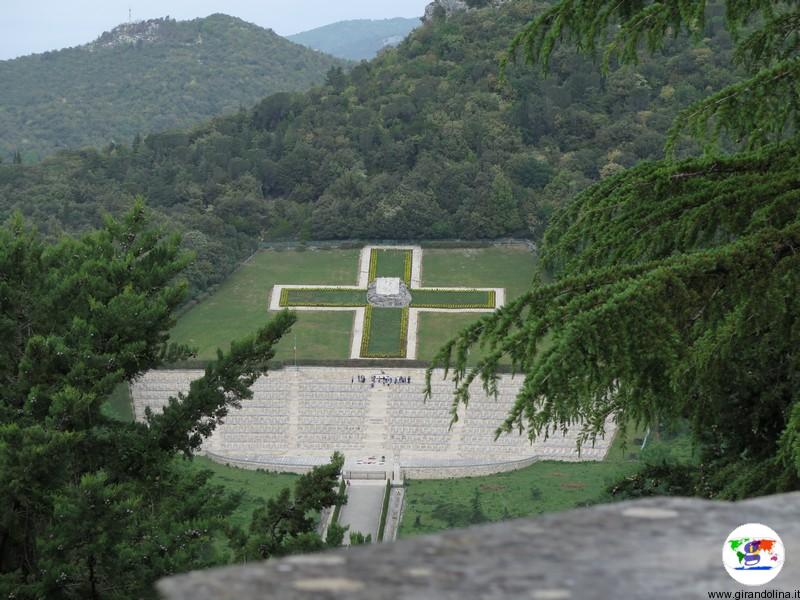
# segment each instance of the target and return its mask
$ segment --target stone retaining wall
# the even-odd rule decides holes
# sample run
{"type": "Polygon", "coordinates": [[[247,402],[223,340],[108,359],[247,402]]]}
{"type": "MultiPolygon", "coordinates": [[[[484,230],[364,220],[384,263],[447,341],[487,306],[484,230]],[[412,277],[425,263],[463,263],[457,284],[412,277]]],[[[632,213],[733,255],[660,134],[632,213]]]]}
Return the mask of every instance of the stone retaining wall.
{"type": "Polygon", "coordinates": [[[305,600],[313,598],[334,598],[346,600],[472,600],[515,599],[544,600],[679,600],[707,598],[714,592],[730,592],[732,598],[760,597],[733,594],[745,592],[767,592],[766,598],[800,598],[800,492],[733,503],[680,498],[659,498],[607,505],[426,536],[390,543],[350,548],[327,553],[290,557],[252,565],[190,573],[162,580],[156,585],[166,600],[305,600]],[[722,566],[722,547],[731,531],[745,522],[760,522],[774,529],[783,540],[787,556],[782,572],[768,585],[748,588],[734,581],[722,566]]]}

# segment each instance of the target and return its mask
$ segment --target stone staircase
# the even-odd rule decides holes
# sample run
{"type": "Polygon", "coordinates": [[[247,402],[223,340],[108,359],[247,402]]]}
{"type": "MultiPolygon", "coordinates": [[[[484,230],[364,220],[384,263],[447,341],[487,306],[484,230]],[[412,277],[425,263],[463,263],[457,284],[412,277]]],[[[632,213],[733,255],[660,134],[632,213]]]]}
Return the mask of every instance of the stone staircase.
{"type": "Polygon", "coordinates": [[[290,378],[289,409],[287,440],[287,449],[293,449],[298,447],[299,406],[299,381],[300,377],[299,372],[295,369],[290,378]]]}
{"type": "Polygon", "coordinates": [[[365,419],[366,425],[364,435],[364,447],[367,452],[378,456],[386,454],[388,429],[387,417],[388,413],[387,407],[388,403],[388,390],[381,386],[377,386],[369,393],[369,408],[365,419]]]}

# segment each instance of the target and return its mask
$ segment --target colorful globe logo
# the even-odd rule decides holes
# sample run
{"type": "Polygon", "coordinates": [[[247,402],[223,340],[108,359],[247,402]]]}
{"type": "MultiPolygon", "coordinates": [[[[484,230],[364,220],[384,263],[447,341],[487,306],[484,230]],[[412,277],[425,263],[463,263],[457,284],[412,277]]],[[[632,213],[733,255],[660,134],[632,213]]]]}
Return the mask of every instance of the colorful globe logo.
{"type": "Polygon", "coordinates": [[[785,561],[785,548],[778,534],[770,528],[760,523],[747,523],[736,528],[728,536],[722,548],[722,558],[724,566],[729,575],[739,583],[752,586],[763,585],[773,580],[780,572],[785,561]]]}

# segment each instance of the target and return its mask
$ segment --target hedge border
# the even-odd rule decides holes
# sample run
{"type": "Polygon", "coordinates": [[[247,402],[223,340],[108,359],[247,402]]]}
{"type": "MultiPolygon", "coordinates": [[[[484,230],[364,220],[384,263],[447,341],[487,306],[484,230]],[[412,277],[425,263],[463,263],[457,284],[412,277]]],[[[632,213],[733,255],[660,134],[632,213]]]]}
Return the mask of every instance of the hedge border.
{"type": "MultiPolygon", "coordinates": [[[[317,359],[303,358],[296,361],[297,367],[324,367],[361,369],[368,368],[395,368],[424,369],[432,366],[431,360],[407,359],[400,366],[394,359],[363,359],[359,358],[327,359],[317,359]]],[[[188,360],[176,361],[165,366],[160,370],[203,370],[215,361],[211,359],[206,360],[196,359],[186,359],[188,360]]],[[[267,362],[268,370],[278,370],[294,368],[295,360],[287,357],[286,359],[273,359],[267,362]]],[[[498,372],[504,374],[519,373],[519,370],[514,370],[510,364],[502,363],[497,366],[498,372]]]]}
{"type": "Polygon", "coordinates": [[[409,288],[411,285],[412,267],[413,261],[413,250],[405,250],[404,275],[403,280],[409,288]]]}
{"type": "MultiPolygon", "coordinates": [[[[334,509],[330,524],[332,525],[338,523],[339,516],[341,511],[342,504],[337,504],[334,509]]],[[[343,477],[340,481],[340,483],[338,491],[339,495],[343,494],[345,491],[345,481],[343,477]]]]}
{"type": "Polygon", "coordinates": [[[372,248],[370,251],[370,257],[368,277],[368,284],[375,280],[376,276],[377,266],[377,258],[378,256],[376,248],[372,248]]]}
{"type": "Polygon", "coordinates": [[[372,305],[367,305],[364,316],[361,345],[359,356],[363,357],[367,356],[367,352],[371,330],[372,318],[372,305]]]}
{"type": "Polygon", "coordinates": [[[377,542],[382,542],[384,537],[385,530],[392,487],[391,484],[391,479],[387,479],[387,483],[384,498],[382,510],[377,536],[377,542]]]}

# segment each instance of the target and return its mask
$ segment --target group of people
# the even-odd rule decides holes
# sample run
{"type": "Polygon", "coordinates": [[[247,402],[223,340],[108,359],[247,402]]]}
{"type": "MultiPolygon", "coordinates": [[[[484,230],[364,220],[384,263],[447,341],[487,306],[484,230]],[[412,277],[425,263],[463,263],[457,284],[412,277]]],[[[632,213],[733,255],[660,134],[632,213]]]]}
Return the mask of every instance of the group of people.
{"type": "MultiPolygon", "coordinates": [[[[411,384],[411,376],[394,376],[388,375],[383,372],[379,375],[372,375],[370,378],[370,387],[374,388],[376,384],[388,385],[407,384],[411,384]]],[[[366,376],[360,375],[351,376],[351,383],[358,383],[363,384],[367,383],[368,379],[366,376]]]]}

